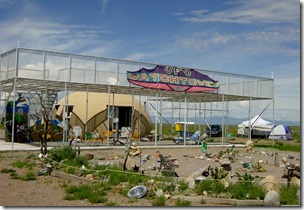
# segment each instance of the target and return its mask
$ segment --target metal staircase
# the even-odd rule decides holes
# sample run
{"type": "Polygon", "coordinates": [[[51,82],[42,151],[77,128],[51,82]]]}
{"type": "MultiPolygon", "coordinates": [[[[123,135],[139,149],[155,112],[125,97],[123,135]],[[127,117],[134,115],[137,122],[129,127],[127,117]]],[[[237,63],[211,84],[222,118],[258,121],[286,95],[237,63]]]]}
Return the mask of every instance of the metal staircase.
{"type": "Polygon", "coordinates": [[[50,89],[46,89],[48,90],[42,92],[43,97],[42,98],[42,103],[44,106],[46,113],[50,113],[53,107],[53,106],[57,99],[58,92],[50,89]]]}

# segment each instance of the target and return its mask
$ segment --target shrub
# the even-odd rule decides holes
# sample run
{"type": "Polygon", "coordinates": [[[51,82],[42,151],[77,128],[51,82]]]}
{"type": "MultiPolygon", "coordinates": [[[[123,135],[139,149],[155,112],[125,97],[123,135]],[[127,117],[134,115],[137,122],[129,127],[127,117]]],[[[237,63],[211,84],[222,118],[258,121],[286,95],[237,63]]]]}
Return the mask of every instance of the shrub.
{"type": "Polygon", "coordinates": [[[183,191],[187,190],[189,186],[188,182],[187,182],[184,180],[183,180],[178,183],[179,185],[179,190],[183,191]]]}
{"type": "Polygon", "coordinates": [[[206,191],[210,193],[212,193],[216,195],[221,193],[225,191],[225,186],[218,180],[203,180],[205,181],[201,182],[195,186],[195,190],[197,194],[202,195],[204,191],[206,191]]]}
{"type": "Polygon", "coordinates": [[[155,198],[154,198],[151,203],[153,207],[154,206],[165,206],[166,199],[165,196],[159,196],[155,198]]]}
{"type": "Polygon", "coordinates": [[[175,206],[191,206],[191,202],[186,200],[180,199],[182,198],[177,198],[175,202],[175,206]]]}
{"type": "Polygon", "coordinates": [[[222,179],[228,176],[228,171],[227,171],[223,168],[218,169],[218,167],[213,168],[212,166],[210,169],[211,173],[212,174],[210,174],[212,178],[218,180],[218,179],[222,179]]]}
{"type": "Polygon", "coordinates": [[[71,160],[75,158],[76,156],[76,151],[70,146],[65,146],[61,147],[55,147],[50,150],[49,151],[49,159],[53,160],[51,161],[55,161],[59,162],[66,159],[69,160],[71,160]]]}
{"type": "Polygon", "coordinates": [[[1,173],[8,173],[17,172],[13,169],[8,169],[4,168],[6,169],[1,169],[1,173]]]}
{"type": "Polygon", "coordinates": [[[115,202],[107,202],[103,205],[106,206],[117,206],[119,205],[115,202]]]}
{"type": "Polygon", "coordinates": [[[31,168],[37,164],[33,162],[31,162],[18,160],[16,161],[11,163],[11,164],[13,167],[22,168],[27,167],[25,168],[33,169],[31,168]]]}
{"type": "Polygon", "coordinates": [[[77,156],[73,159],[67,159],[62,162],[65,165],[69,165],[67,166],[75,168],[75,170],[83,165],[86,167],[88,166],[88,161],[84,158],[86,157],[81,156],[77,156]]]}
{"type": "Polygon", "coordinates": [[[200,203],[204,205],[205,204],[207,203],[205,199],[204,200],[203,196],[200,203]]]}
{"type": "Polygon", "coordinates": [[[26,173],[24,177],[21,178],[25,181],[27,181],[36,180],[37,178],[36,174],[34,172],[30,171],[26,173]]]}
{"type": "Polygon", "coordinates": [[[170,182],[163,182],[165,183],[161,183],[157,186],[165,192],[171,194],[173,193],[176,187],[176,185],[174,183],[170,182]]]}
{"type": "Polygon", "coordinates": [[[280,203],[283,205],[299,205],[299,200],[297,196],[297,193],[298,187],[294,185],[291,185],[288,187],[284,185],[284,186],[281,187],[280,192],[280,203]]]}
{"type": "Polygon", "coordinates": [[[19,175],[15,172],[11,172],[10,175],[11,178],[14,179],[20,179],[19,175]]]}
{"type": "Polygon", "coordinates": [[[115,186],[122,182],[127,182],[131,185],[138,185],[138,183],[143,183],[150,179],[149,177],[142,174],[137,173],[139,174],[133,173],[135,174],[125,173],[121,173],[122,171],[122,169],[118,169],[114,167],[111,167],[112,170],[111,171],[107,171],[107,174],[105,174],[109,177],[108,182],[110,185],[114,185],[115,186]],[[115,171],[116,169],[118,172],[118,173],[115,171]]]}
{"type": "Polygon", "coordinates": [[[66,200],[79,200],[88,199],[89,202],[94,203],[103,203],[107,201],[108,200],[107,197],[104,196],[105,193],[101,191],[100,190],[100,185],[96,184],[90,185],[80,184],[82,185],[74,186],[76,185],[69,186],[65,188],[65,192],[66,194],[64,198],[66,200]]]}
{"type": "Polygon", "coordinates": [[[252,199],[264,199],[266,192],[263,188],[264,187],[248,182],[238,182],[236,183],[231,185],[227,188],[227,192],[229,192],[230,193],[232,198],[241,199],[239,200],[252,199]]]}
{"type": "Polygon", "coordinates": [[[104,196],[101,196],[96,194],[92,194],[88,199],[89,202],[94,203],[104,203],[109,200],[108,199],[108,198],[104,196]]]}

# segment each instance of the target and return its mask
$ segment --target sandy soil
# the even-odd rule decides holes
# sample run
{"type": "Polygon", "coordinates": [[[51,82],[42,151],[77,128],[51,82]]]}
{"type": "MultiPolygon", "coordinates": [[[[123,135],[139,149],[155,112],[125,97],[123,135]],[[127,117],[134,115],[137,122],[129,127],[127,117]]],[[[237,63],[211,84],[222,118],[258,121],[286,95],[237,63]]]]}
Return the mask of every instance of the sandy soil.
{"type": "MultiPolygon", "coordinates": [[[[67,180],[54,176],[38,176],[36,181],[24,181],[11,178],[8,173],[0,173],[0,205],[3,206],[100,206],[104,204],[92,204],[84,200],[68,201],[63,199],[65,194],[63,189],[60,185],[67,180]]],[[[202,151],[200,147],[189,147],[181,148],[158,148],[149,149],[141,148],[142,152],[142,156],[149,154],[150,159],[140,165],[141,169],[147,174],[155,174],[157,170],[147,170],[154,165],[159,165],[155,156],[156,151],[160,151],[164,155],[169,155],[178,161],[179,165],[176,171],[180,178],[189,176],[201,168],[209,164],[213,167],[221,167],[220,163],[214,158],[210,158],[198,159],[202,155],[202,151]]],[[[232,169],[230,173],[232,176],[236,172],[243,173],[246,171],[242,163],[250,162],[254,163],[260,160],[263,161],[262,166],[268,171],[250,174],[264,177],[271,174],[276,176],[279,182],[286,183],[287,179],[281,177],[283,173],[284,167],[279,167],[275,166],[275,158],[274,153],[278,152],[279,161],[281,161],[283,156],[288,157],[289,154],[294,158],[288,160],[294,164],[300,164],[300,153],[276,151],[272,149],[262,149],[254,148],[253,153],[247,153],[244,148],[233,148],[238,151],[235,159],[235,163],[231,164],[232,169]]],[[[19,169],[12,166],[11,163],[17,160],[25,160],[28,155],[38,155],[40,151],[15,151],[13,152],[0,152],[0,170],[5,169],[12,168],[16,170],[18,174],[24,174],[30,169],[19,169]]],[[[90,153],[94,155],[93,161],[98,162],[118,162],[123,163],[124,157],[124,149],[117,149],[82,151],[80,155],[90,153]]],[[[119,206],[151,206],[151,200],[147,199],[138,199],[134,202],[130,202],[129,199],[118,194],[109,194],[108,199],[119,204],[119,206]]],[[[227,148],[208,148],[208,153],[217,154],[221,151],[226,151],[227,148]]],[[[37,165],[32,169],[36,174],[41,168],[41,161],[37,160],[37,165]]],[[[174,206],[174,201],[169,199],[165,204],[174,206]]],[[[198,202],[193,202],[191,206],[203,206],[198,202]]],[[[72,185],[80,182],[72,181],[72,185]]]]}

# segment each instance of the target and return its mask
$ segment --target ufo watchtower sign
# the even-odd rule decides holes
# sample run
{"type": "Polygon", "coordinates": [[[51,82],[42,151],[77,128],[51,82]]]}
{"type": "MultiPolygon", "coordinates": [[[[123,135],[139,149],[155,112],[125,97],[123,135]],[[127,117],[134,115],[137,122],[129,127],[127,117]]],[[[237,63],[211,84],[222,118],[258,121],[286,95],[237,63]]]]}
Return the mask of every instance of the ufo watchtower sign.
{"type": "Polygon", "coordinates": [[[211,92],[219,88],[219,82],[212,79],[208,76],[200,73],[193,69],[187,69],[178,67],[157,65],[154,69],[150,69],[142,68],[135,72],[127,71],[127,80],[131,83],[140,86],[148,88],[179,92],[211,92]]]}

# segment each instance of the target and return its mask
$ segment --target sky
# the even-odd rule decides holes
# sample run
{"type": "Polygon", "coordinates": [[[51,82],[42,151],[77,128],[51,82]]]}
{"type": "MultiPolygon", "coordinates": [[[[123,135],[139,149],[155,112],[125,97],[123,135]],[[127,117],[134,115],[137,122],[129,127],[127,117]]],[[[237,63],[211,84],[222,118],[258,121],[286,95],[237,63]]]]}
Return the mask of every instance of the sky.
{"type": "MultiPolygon", "coordinates": [[[[119,0],[0,0],[0,54],[17,47],[72,53],[129,60],[195,68],[254,76],[266,77],[275,79],[275,120],[300,121],[300,0],[256,0],[252,1],[242,0],[134,0],[127,1],[119,0]]],[[[248,103],[237,102],[230,105],[229,115],[236,117],[248,117],[248,103]]],[[[252,102],[252,116],[259,115],[270,101],[252,102]]],[[[272,119],[272,106],[264,114],[267,119],[272,119]]]]}

